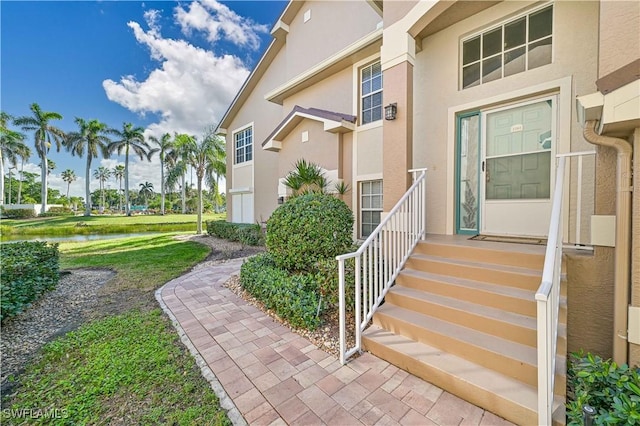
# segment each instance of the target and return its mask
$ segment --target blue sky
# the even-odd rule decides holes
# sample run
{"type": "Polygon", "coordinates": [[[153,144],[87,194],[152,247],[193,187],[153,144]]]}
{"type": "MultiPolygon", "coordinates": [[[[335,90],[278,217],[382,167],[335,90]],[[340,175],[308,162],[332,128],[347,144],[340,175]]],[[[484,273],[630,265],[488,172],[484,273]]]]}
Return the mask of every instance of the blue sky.
{"type": "MultiPolygon", "coordinates": [[[[76,130],[74,118],[98,119],[113,127],[121,128],[123,122],[131,122],[147,129],[147,134],[159,136],[165,132],[184,132],[199,136],[205,127],[214,124],[221,118],[233,97],[272,39],[269,32],[287,2],[265,1],[225,1],[205,0],[174,2],[126,1],[2,1],[0,5],[0,109],[14,116],[30,115],[29,105],[35,101],[46,111],[56,111],[65,118],[55,124],[66,132],[76,130]]],[[[49,180],[51,187],[66,192],[66,184],[60,180],[60,172],[69,168],[74,170],[79,179],[71,185],[71,195],[84,195],[85,159],[71,156],[63,150],[58,152],[51,151],[49,157],[58,165],[49,180]]],[[[130,188],[135,189],[140,182],[149,181],[159,190],[159,162],[141,163],[136,160],[130,166],[130,188]]],[[[108,160],[94,161],[93,169],[101,165],[111,168],[125,159],[114,155],[108,160]]],[[[39,173],[39,159],[33,156],[24,170],[39,173]]],[[[33,146],[33,134],[27,134],[27,144],[33,146]]],[[[92,190],[99,186],[95,180],[92,190]]],[[[110,187],[118,187],[114,180],[110,187]]]]}

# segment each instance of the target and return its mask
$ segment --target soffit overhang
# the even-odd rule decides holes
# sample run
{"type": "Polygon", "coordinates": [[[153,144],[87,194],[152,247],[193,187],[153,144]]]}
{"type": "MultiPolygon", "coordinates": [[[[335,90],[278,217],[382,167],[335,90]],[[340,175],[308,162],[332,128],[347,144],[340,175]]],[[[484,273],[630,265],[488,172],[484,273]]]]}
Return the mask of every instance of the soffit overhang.
{"type": "Polygon", "coordinates": [[[440,1],[435,4],[423,15],[417,18],[413,24],[409,28],[408,33],[416,39],[420,40],[438,32],[476,14],[501,2],[502,0],[497,1],[495,0],[489,1],[479,0],[477,1],[440,1]]]}
{"type": "Polygon", "coordinates": [[[293,109],[278,125],[262,144],[262,149],[277,152],[282,149],[282,142],[293,130],[299,124],[304,120],[307,119],[323,123],[323,130],[332,133],[342,133],[354,131],[355,127],[356,117],[352,115],[324,110],[315,108],[304,108],[296,105],[293,109]]]}

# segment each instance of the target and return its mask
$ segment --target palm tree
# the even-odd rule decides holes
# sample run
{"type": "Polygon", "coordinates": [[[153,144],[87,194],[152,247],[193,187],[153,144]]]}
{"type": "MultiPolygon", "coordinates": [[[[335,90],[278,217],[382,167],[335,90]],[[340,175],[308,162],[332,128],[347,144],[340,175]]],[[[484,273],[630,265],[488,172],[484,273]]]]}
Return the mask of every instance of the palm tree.
{"type": "MultiPolygon", "coordinates": [[[[56,164],[53,160],[49,159],[47,159],[47,175],[50,175],[52,171],[56,169],[57,165],[56,164]]],[[[39,165],[42,169],[42,164],[38,164],[38,167],[39,165]]]]}
{"type": "Polygon", "coordinates": [[[5,160],[9,161],[14,167],[17,166],[17,158],[20,157],[23,161],[29,158],[31,153],[29,148],[24,143],[25,136],[24,134],[8,129],[8,125],[12,118],[10,115],[4,112],[0,112],[0,204],[4,204],[4,164],[5,160]]]}
{"type": "Polygon", "coordinates": [[[15,120],[15,124],[21,126],[24,131],[34,131],[34,142],[37,153],[41,160],[41,180],[42,184],[41,201],[41,211],[45,213],[46,209],[48,190],[48,179],[47,166],[48,168],[47,154],[53,142],[55,143],[58,151],[60,150],[61,143],[65,138],[64,132],[58,128],[49,123],[53,120],[60,120],[63,118],[61,114],[54,112],[43,111],[37,103],[33,103],[30,107],[33,115],[20,117],[15,120]]]}
{"type": "Polygon", "coordinates": [[[301,159],[294,164],[294,170],[290,171],[285,178],[284,185],[292,190],[292,196],[295,196],[307,193],[325,193],[328,182],[321,167],[317,164],[301,159]]]}
{"type": "Polygon", "coordinates": [[[153,154],[159,150],[152,149],[146,141],[143,134],[144,130],[142,127],[135,127],[130,123],[123,123],[123,130],[113,130],[112,133],[119,139],[109,144],[109,152],[117,151],[120,156],[124,150],[125,158],[125,208],[127,216],[131,216],[129,201],[129,176],[128,172],[129,168],[129,154],[131,149],[142,161],[145,157],[149,162],[153,154]]]}
{"type": "Polygon", "coordinates": [[[68,201],[70,202],[69,195],[70,184],[76,180],[77,180],[77,176],[76,176],[74,171],[70,169],[65,169],[61,174],[62,180],[68,184],[68,186],[66,196],[68,201]]]}
{"type": "Polygon", "coordinates": [[[101,200],[100,211],[103,212],[104,210],[104,201],[105,203],[104,194],[104,184],[111,176],[111,170],[102,166],[94,171],[94,176],[99,182],[99,186],[101,193],[101,200]]]}
{"type": "Polygon", "coordinates": [[[81,118],[76,118],[74,122],[79,126],[79,130],[71,133],[66,137],[65,144],[66,148],[71,151],[72,155],[83,156],[86,149],[87,158],[86,162],[85,189],[85,216],[91,216],[91,193],[90,188],[91,166],[92,160],[98,157],[99,150],[104,158],[108,158],[110,154],[108,148],[111,141],[108,135],[109,131],[107,125],[95,119],[88,121],[81,118]]]}
{"type": "MultiPolygon", "coordinates": [[[[205,177],[211,193],[215,212],[217,213],[219,209],[219,205],[221,204],[219,186],[219,181],[221,177],[225,177],[226,173],[226,152],[224,138],[215,137],[216,143],[214,150],[214,157],[210,167],[207,168],[207,173],[205,177]]],[[[216,128],[212,127],[208,129],[208,134],[214,135],[215,129],[216,128]]]]}
{"type": "Polygon", "coordinates": [[[165,133],[159,140],[156,137],[152,136],[149,139],[157,145],[158,145],[159,154],[161,171],[161,214],[164,215],[165,213],[165,164],[168,155],[174,146],[174,142],[171,138],[171,136],[169,133],[165,133]]]}
{"type": "Polygon", "coordinates": [[[122,209],[122,181],[125,175],[125,166],[121,164],[119,164],[114,167],[113,172],[113,176],[118,180],[119,184],[118,198],[119,206],[118,204],[119,209],[119,213],[121,213],[122,209]]]}
{"type": "Polygon", "coordinates": [[[188,169],[187,155],[190,148],[196,141],[195,137],[185,134],[176,134],[174,140],[174,147],[171,153],[171,158],[173,166],[169,173],[169,178],[172,184],[177,182],[178,176],[181,180],[182,214],[186,214],[186,176],[188,169]]]}
{"type": "Polygon", "coordinates": [[[148,182],[145,181],[144,183],[140,183],[139,186],[140,186],[139,195],[143,197],[145,206],[146,208],[148,205],[148,197],[153,196],[154,192],[154,188],[152,183],[148,182]]]}
{"type": "Polygon", "coordinates": [[[182,146],[185,160],[189,165],[195,169],[197,181],[197,234],[202,234],[202,212],[203,208],[202,189],[203,180],[206,174],[213,175],[212,169],[219,155],[219,150],[224,149],[219,137],[209,130],[198,143],[197,139],[192,138],[182,146]]]}

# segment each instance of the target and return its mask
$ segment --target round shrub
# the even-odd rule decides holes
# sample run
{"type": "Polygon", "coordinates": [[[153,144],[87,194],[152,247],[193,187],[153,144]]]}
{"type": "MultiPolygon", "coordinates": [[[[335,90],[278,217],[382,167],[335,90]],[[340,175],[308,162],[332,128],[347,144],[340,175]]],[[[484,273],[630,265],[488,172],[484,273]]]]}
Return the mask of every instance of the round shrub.
{"type": "Polygon", "coordinates": [[[274,211],[267,224],[266,246],[277,266],[290,271],[313,271],[316,262],[333,258],[338,255],[349,252],[352,246],[352,228],[354,220],[351,210],[344,202],[329,194],[315,194],[311,193],[295,197],[289,200],[274,211]]]}

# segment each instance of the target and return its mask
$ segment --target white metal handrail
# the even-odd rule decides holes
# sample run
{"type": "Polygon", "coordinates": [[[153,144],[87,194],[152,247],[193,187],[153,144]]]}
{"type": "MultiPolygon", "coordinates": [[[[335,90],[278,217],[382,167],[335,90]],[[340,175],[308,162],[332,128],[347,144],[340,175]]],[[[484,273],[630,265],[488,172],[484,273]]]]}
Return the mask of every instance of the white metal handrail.
{"type": "Polygon", "coordinates": [[[576,244],[581,245],[580,230],[582,213],[581,209],[582,191],[582,161],[585,156],[595,155],[595,151],[584,151],[556,155],[558,161],[550,224],[541,284],[537,291],[535,296],[537,307],[537,348],[538,370],[538,425],[551,425],[553,412],[559,314],[563,241],[562,219],[563,203],[563,196],[566,162],[567,158],[577,157],[578,163],[576,186],[577,184],[576,244]]]}
{"type": "Polygon", "coordinates": [[[343,365],[348,358],[361,350],[361,339],[362,333],[410,255],[417,243],[425,237],[426,217],[425,192],[426,169],[414,169],[408,171],[413,173],[414,181],[412,185],[389,213],[355,252],[337,256],[339,272],[339,291],[340,361],[343,365]],[[355,258],[354,310],[355,322],[355,342],[354,347],[347,349],[346,334],[346,302],[345,261],[355,258]]]}
{"type": "Polygon", "coordinates": [[[562,256],[562,220],[563,196],[566,156],[558,156],[558,163],[552,209],[541,284],[535,295],[537,307],[537,349],[538,371],[538,425],[551,425],[553,412],[556,358],[559,312],[562,256]]]}

